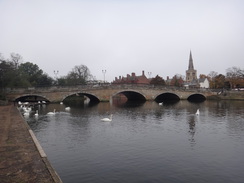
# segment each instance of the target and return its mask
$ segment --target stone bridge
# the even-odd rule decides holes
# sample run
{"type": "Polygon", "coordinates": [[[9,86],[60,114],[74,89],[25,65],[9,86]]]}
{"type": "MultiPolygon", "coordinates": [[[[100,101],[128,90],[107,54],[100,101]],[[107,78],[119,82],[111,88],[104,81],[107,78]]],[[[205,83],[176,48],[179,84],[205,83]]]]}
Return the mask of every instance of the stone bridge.
{"type": "Polygon", "coordinates": [[[29,88],[25,89],[21,88],[17,89],[8,89],[7,94],[7,99],[11,101],[24,101],[28,98],[33,97],[37,100],[43,100],[47,102],[60,102],[64,100],[68,97],[73,95],[82,96],[82,95],[87,97],[93,102],[107,102],[111,101],[113,97],[123,94],[129,100],[137,100],[152,101],[161,102],[167,100],[204,100],[211,96],[216,95],[216,93],[209,90],[204,90],[196,89],[192,90],[182,88],[166,87],[156,87],[152,85],[135,85],[84,85],[64,87],[57,86],[37,88],[29,88]]]}

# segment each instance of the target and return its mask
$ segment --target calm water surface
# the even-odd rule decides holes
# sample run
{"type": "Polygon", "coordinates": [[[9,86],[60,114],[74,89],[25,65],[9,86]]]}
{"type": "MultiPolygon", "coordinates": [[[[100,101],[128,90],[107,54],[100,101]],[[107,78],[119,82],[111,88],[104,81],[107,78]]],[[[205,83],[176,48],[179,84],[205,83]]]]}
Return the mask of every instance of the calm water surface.
{"type": "Polygon", "coordinates": [[[165,104],[161,106],[154,102],[147,102],[143,104],[130,104],[118,106],[107,103],[102,103],[92,106],[86,106],[78,108],[73,108],[68,112],[65,111],[65,105],[51,104],[39,107],[39,117],[30,116],[27,120],[38,139],[53,166],[60,176],[64,183],[93,182],[105,183],[116,182],[120,183],[129,182],[180,182],[184,183],[195,182],[221,182],[244,183],[244,101],[238,101],[234,102],[230,101],[207,101],[200,103],[191,103],[187,101],[182,101],[172,104],[165,104]],[[112,122],[101,122],[100,119],[108,116],[113,113],[113,118],[112,122]],[[48,116],[46,112],[53,111],[54,107],[57,111],[56,115],[48,116]],[[200,109],[200,115],[196,117],[195,113],[198,108],[200,109]]]}

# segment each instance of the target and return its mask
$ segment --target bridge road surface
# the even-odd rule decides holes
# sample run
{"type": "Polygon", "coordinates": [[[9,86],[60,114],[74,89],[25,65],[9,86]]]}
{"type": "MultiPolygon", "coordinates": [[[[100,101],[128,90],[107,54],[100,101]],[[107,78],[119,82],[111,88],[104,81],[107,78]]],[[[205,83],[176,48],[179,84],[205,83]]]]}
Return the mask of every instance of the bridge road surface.
{"type": "Polygon", "coordinates": [[[62,183],[60,178],[50,164],[44,152],[40,152],[42,149],[35,137],[32,133],[33,133],[16,107],[12,105],[7,106],[0,106],[0,183],[62,183]]]}

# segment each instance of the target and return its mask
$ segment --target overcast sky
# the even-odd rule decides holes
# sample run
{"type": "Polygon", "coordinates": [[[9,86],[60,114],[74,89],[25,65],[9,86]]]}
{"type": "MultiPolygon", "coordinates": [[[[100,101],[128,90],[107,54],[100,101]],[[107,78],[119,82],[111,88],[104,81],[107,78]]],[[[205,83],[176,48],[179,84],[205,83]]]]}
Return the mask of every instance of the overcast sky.
{"type": "Polygon", "coordinates": [[[49,75],[54,77],[54,70],[59,70],[59,76],[67,75],[75,65],[86,65],[97,80],[103,80],[102,70],[106,70],[105,79],[111,81],[117,76],[125,76],[134,72],[139,76],[144,69],[147,78],[150,71],[152,77],[159,75],[164,78],[178,74],[184,75],[188,67],[190,49],[192,53],[194,66],[198,74],[209,74],[211,70],[226,75],[226,69],[235,66],[243,69],[244,65],[244,0],[238,0],[114,0],[0,0],[0,52],[5,58],[9,58],[12,52],[20,54],[25,62],[32,62],[49,75]]]}

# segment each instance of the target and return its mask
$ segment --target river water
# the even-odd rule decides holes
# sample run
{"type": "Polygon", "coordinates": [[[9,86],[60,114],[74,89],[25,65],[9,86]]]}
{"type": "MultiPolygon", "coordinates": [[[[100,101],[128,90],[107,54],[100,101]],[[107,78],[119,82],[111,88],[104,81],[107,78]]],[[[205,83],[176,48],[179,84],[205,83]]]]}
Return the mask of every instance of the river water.
{"type": "Polygon", "coordinates": [[[159,106],[156,102],[134,103],[127,103],[123,105],[114,105],[110,103],[101,103],[91,106],[87,105],[80,107],[73,108],[69,111],[65,111],[65,105],[55,104],[51,104],[38,107],[39,113],[38,117],[31,115],[26,119],[47,155],[49,160],[63,181],[65,183],[91,182],[108,183],[113,182],[120,183],[149,182],[190,183],[188,182],[239,183],[244,182],[244,101],[205,101],[201,103],[191,103],[187,101],[180,101],[176,103],[165,103],[159,106]],[[101,122],[101,118],[108,117],[113,113],[113,120],[110,122],[101,122]],[[56,109],[55,115],[47,115],[47,112],[52,111],[56,109]],[[198,108],[200,111],[200,115],[194,115],[198,108]]]}

